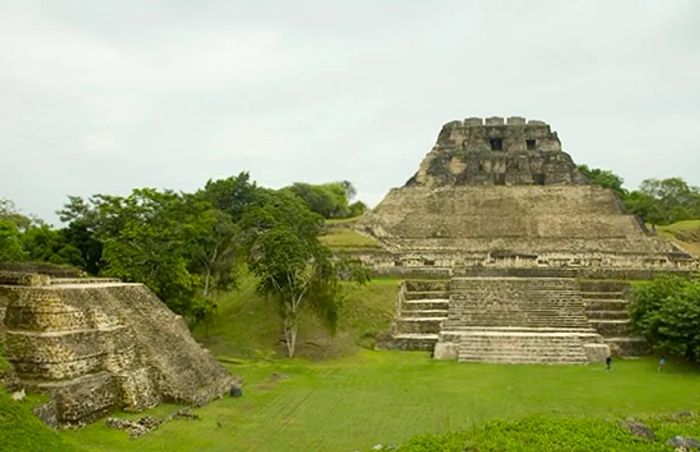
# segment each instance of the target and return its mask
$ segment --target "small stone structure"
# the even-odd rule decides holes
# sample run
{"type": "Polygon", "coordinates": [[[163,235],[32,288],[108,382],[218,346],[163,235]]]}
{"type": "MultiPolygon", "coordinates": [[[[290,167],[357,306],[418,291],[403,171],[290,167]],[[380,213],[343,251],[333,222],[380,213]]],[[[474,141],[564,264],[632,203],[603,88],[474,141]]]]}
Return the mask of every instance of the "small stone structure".
{"type": "Polygon", "coordinates": [[[110,279],[58,278],[35,274],[0,272],[0,325],[4,324],[5,346],[7,355],[21,384],[30,389],[48,392],[52,401],[40,410],[44,419],[52,419],[57,425],[82,425],[115,410],[138,411],[166,402],[200,405],[227,393],[238,382],[207,351],[194,341],[183,319],[170,311],[151,291],[141,284],[129,284],[110,279]]]}
{"type": "Polygon", "coordinates": [[[577,364],[603,360],[612,352],[625,356],[646,352],[644,341],[633,335],[627,310],[627,284],[606,279],[648,278],[661,272],[687,273],[700,268],[692,256],[668,242],[651,237],[636,217],[628,214],[613,191],[593,186],[578,170],[572,158],[562,150],[560,139],[546,123],[517,117],[493,118],[453,121],[443,126],[435,145],[403,188],[393,188],[379,205],[356,223],[357,231],[375,237],[384,249],[356,254],[377,272],[413,276],[400,285],[393,329],[393,346],[404,349],[432,350],[435,358],[485,362],[577,364]]]}

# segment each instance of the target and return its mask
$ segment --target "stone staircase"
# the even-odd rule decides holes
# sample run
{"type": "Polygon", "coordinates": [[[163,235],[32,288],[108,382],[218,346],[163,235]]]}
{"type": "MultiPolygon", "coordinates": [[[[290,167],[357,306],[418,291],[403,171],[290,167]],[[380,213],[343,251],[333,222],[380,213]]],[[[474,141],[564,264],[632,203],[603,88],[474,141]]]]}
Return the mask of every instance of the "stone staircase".
{"type": "Polygon", "coordinates": [[[433,353],[436,358],[473,362],[571,364],[583,364],[593,359],[600,360],[607,356],[608,348],[589,323],[576,279],[567,278],[470,277],[469,277],[451,278],[449,285],[449,309],[433,353]]]}
{"type": "Polygon", "coordinates": [[[396,304],[396,315],[392,331],[393,347],[408,350],[433,350],[442,327],[442,323],[447,316],[448,311],[449,299],[447,288],[448,282],[444,280],[405,280],[400,286],[396,304]]]}
{"type": "Polygon", "coordinates": [[[509,332],[499,331],[492,332],[477,332],[463,334],[458,351],[458,361],[463,362],[482,362],[505,363],[580,364],[588,362],[588,358],[584,351],[579,337],[566,333],[509,332]]]}
{"type": "Polygon", "coordinates": [[[629,284],[623,281],[611,281],[581,280],[579,286],[590,325],[603,337],[613,353],[623,356],[635,356],[649,353],[649,347],[643,338],[635,336],[631,326],[631,322],[628,311],[629,299],[628,300],[629,284]]]}

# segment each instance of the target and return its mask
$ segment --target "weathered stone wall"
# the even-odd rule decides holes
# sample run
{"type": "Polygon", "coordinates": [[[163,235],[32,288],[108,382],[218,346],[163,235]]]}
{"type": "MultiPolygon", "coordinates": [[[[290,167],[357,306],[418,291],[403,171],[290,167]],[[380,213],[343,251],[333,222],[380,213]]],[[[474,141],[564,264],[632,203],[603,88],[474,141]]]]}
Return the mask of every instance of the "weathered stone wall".
{"type": "Polygon", "coordinates": [[[558,136],[546,123],[515,117],[507,118],[492,117],[484,120],[476,118],[450,122],[442,128],[436,144],[404,187],[392,189],[378,206],[355,224],[356,230],[374,237],[383,245],[383,252],[362,253],[360,258],[380,273],[406,274],[416,270],[443,276],[456,268],[585,268],[596,274],[601,269],[692,271],[700,267],[693,257],[671,243],[648,236],[644,226],[634,216],[626,214],[620,201],[612,191],[593,186],[578,170],[570,156],[562,151],[558,136]]]}
{"type": "Polygon", "coordinates": [[[407,182],[407,186],[414,185],[432,187],[448,185],[524,185],[585,184],[589,182],[577,169],[570,156],[562,151],[559,139],[546,123],[539,121],[528,121],[519,117],[510,117],[507,122],[498,117],[485,119],[469,118],[463,121],[453,121],[443,126],[436,144],[422,162],[417,173],[407,182]]]}
{"type": "Polygon", "coordinates": [[[52,414],[61,425],[87,422],[117,408],[135,412],[150,407],[162,401],[199,405],[225,393],[235,384],[234,380],[205,349],[195,342],[182,318],[174,314],[143,285],[92,280],[84,284],[77,280],[62,280],[53,280],[53,284],[25,286],[17,285],[0,285],[0,303],[5,305],[6,352],[19,378],[25,385],[52,393],[52,414]]]}
{"type": "MultiPolygon", "coordinates": [[[[491,266],[510,267],[596,267],[689,269],[698,265],[692,257],[670,243],[648,236],[633,216],[624,213],[616,197],[611,191],[592,186],[439,187],[433,188],[415,186],[391,190],[382,202],[357,224],[364,232],[375,236],[400,266],[427,267],[491,266]]],[[[378,256],[380,266],[390,265],[387,258],[378,256]]]]}

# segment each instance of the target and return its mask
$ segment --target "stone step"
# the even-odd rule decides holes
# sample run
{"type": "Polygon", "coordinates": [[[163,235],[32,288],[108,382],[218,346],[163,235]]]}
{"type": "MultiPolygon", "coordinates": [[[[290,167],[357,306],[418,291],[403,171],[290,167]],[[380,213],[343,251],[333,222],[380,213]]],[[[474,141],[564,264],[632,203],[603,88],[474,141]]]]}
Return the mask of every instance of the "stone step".
{"type": "Polygon", "coordinates": [[[407,291],[448,291],[448,280],[412,280],[410,279],[405,281],[407,291]]]}
{"type": "Polygon", "coordinates": [[[481,363],[504,364],[577,364],[584,365],[588,363],[588,359],[579,357],[567,358],[562,357],[550,358],[526,357],[522,357],[517,355],[502,358],[475,356],[469,356],[459,357],[457,361],[464,363],[481,363]]]}
{"type": "Polygon", "coordinates": [[[443,319],[441,316],[436,318],[400,318],[395,321],[395,332],[398,334],[438,334],[440,331],[443,319]]]}
{"type": "Polygon", "coordinates": [[[71,284],[69,285],[80,284],[106,284],[121,283],[121,280],[116,278],[99,278],[95,277],[89,278],[53,278],[53,276],[50,280],[50,285],[64,285],[71,284]]]}
{"type": "Polygon", "coordinates": [[[449,294],[445,291],[406,291],[405,294],[405,299],[408,300],[433,299],[449,299],[449,294]]]}
{"type": "Polygon", "coordinates": [[[420,299],[418,300],[407,300],[402,303],[402,311],[424,310],[437,309],[443,310],[447,310],[449,306],[449,299],[420,299]]]}
{"type": "Polygon", "coordinates": [[[467,327],[490,327],[499,328],[511,326],[531,328],[546,328],[550,327],[569,328],[573,328],[577,327],[583,329],[590,325],[590,323],[585,321],[561,321],[553,322],[520,320],[517,322],[509,322],[506,320],[492,320],[484,319],[462,320],[455,320],[448,318],[446,319],[444,324],[446,328],[467,327]]]}
{"type": "Polygon", "coordinates": [[[423,318],[439,318],[446,319],[448,315],[448,311],[445,309],[430,309],[426,310],[404,310],[401,314],[401,318],[414,318],[418,317],[423,318]]]}
{"type": "Polygon", "coordinates": [[[601,292],[595,291],[597,292],[581,292],[580,294],[583,299],[625,299],[625,293],[620,291],[612,292],[601,292]]]}
{"type": "Polygon", "coordinates": [[[594,320],[600,319],[601,320],[629,320],[629,313],[625,310],[594,310],[586,312],[589,319],[594,320]]]}
{"type": "Polygon", "coordinates": [[[392,337],[392,348],[403,350],[421,350],[432,351],[438,339],[438,334],[397,334],[392,337]]]}
{"type": "Polygon", "coordinates": [[[574,337],[578,337],[582,334],[593,335],[597,335],[589,324],[584,328],[561,328],[549,327],[537,328],[529,327],[507,326],[490,327],[486,326],[468,326],[453,330],[445,328],[442,333],[445,334],[478,335],[482,336],[491,335],[507,335],[518,336],[522,335],[529,336],[540,336],[544,334],[550,336],[574,337]]]}
{"type": "Polygon", "coordinates": [[[576,336],[549,334],[490,332],[492,333],[473,333],[461,336],[458,352],[458,360],[464,362],[472,361],[514,363],[584,363],[588,361],[580,340],[576,336]]]}
{"type": "Polygon", "coordinates": [[[507,326],[528,326],[532,324],[536,324],[546,326],[557,326],[561,324],[585,326],[589,320],[585,315],[577,316],[531,316],[514,314],[509,316],[505,315],[498,316],[491,313],[485,313],[481,315],[475,313],[471,314],[464,314],[458,317],[451,314],[447,316],[447,324],[458,324],[467,326],[472,325],[484,325],[497,324],[507,326]]]}
{"type": "Polygon", "coordinates": [[[606,320],[596,319],[594,320],[589,320],[590,325],[600,334],[604,337],[622,337],[629,336],[632,332],[632,325],[630,320],[606,320]]]}
{"type": "Polygon", "coordinates": [[[594,292],[602,292],[606,291],[613,292],[622,292],[626,291],[629,286],[629,283],[625,281],[597,280],[579,280],[579,286],[581,291],[594,292]]]}
{"type": "Polygon", "coordinates": [[[587,311],[600,310],[606,311],[617,310],[626,310],[629,303],[627,300],[613,299],[600,299],[596,300],[583,300],[587,311]]]}
{"type": "MultiPolygon", "coordinates": [[[[459,296],[463,298],[467,298],[472,297],[479,298],[487,295],[491,298],[509,298],[512,296],[517,296],[517,298],[562,298],[573,298],[577,299],[582,297],[581,293],[577,291],[564,291],[560,290],[544,291],[532,291],[510,290],[476,290],[472,291],[462,290],[452,290],[448,292],[453,296],[459,296]]],[[[601,298],[593,296],[592,298],[601,298]]]]}

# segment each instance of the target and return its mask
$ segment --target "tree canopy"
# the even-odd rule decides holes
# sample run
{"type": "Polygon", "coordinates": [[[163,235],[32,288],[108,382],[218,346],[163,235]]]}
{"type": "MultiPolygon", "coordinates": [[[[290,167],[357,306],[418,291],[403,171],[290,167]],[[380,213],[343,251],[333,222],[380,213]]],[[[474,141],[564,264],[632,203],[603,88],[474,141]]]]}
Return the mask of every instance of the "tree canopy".
{"type": "Polygon", "coordinates": [[[327,250],[317,239],[325,219],[309,205],[310,193],[322,192],[330,200],[324,212],[329,215],[347,215],[350,210],[348,202],[355,194],[351,183],[343,182],[315,186],[301,183],[278,191],[257,186],[246,171],[235,176],[207,182],[203,188],[191,194],[148,188],[135,189],[127,196],[96,194],[87,198],[71,196],[58,214],[66,227],[55,229],[36,219],[20,214],[10,201],[0,199],[0,261],[37,261],[73,265],[93,275],[111,276],[146,284],[175,311],[194,323],[210,318],[216,307],[212,297],[213,292],[234,288],[238,270],[247,265],[260,279],[260,290],[279,302],[285,323],[295,328],[300,302],[325,320],[330,329],[334,329],[339,276],[357,274],[348,271],[344,262],[342,275],[327,250]],[[290,300],[294,300],[293,309],[287,313],[285,305],[290,300]],[[297,190],[304,187],[312,187],[306,191],[297,190]],[[306,193],[306,199],[297,193],[306,193]]]}
{"type": "Polygon", "coordinates": [[[684,179],[677,177],[662,179],[644,179],[638,189],[630,191],[623,187],[623,178],[611,171],[597,168],[590,168],[586,165],[579,165],[579,170],[590,179],[591,183],[615,191],[620,197],[629,212],[637,215],[646,222],[661,225],[669,224],[688,219],[700,218],[700,188],[688,184],[684,179]]]}
{"type": "Polygon", "coordinates": [[[360,201],[351,203],[356,194],[354,186],[348,181],[342,181],[315,185],[301,182],[295,183],[285,189],[290,191],[302,199],[308,205],[311,210],[328,219],[333,218],[344,218],[353,217],[362,214],[366,209],[366,205],[360,201]]]}

